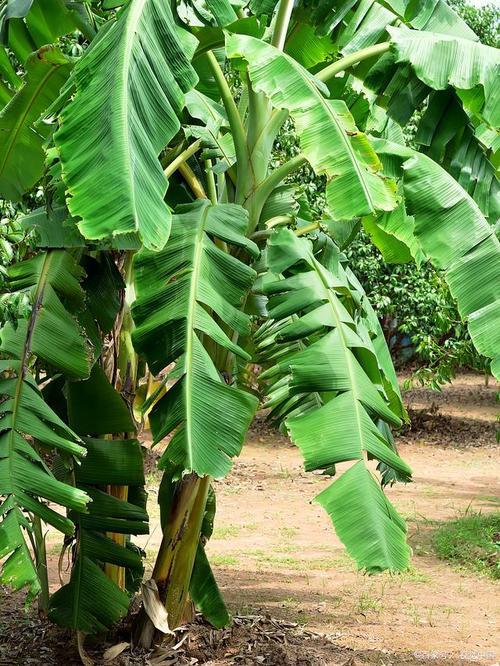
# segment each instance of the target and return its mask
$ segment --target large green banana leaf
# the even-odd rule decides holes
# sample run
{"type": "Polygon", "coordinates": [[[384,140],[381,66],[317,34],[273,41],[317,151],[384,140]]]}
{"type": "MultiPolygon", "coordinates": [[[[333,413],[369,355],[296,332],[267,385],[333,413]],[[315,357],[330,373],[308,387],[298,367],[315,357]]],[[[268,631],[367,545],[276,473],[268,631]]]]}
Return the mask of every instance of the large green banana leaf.
{"type": "MultiPolygon", "coordinates": [[[[403,139],[386,135],[373,121],[376,115],[387,121],[387,113],[391,121],[405,126],[416,111],[425,104],[425,112],[421,114],[415,139],[422,152],[426,152],[442,165],[471,195],[492,224],[496,223],[500,214],[500,185],[496,165],[498,161],[497,148],[487,142],[496,136],[496,130],[483,123],[478,126],[479,119],[465,112],[458,96],[452,88],[441,91],[433,91],[417,78],[408,64],[392,65],[390,59],[385,65],[382,61],[370,70],[364,83],[375,90],[376,94],[360,86],[375,106],[365,121],[369,126],[372,133],[376,132],[388,139],[403,143],[403,139]],[[387,110],[382,109],[378,104],[387,105],[387,110]],[[481,135],[476,126],[484,128],[481,135]]],[[[352,79],[359,90],[359,79],[352,79]]]]}
{"type": "MultiPolygon", "coordinates": [[[[492,147],[484,142],[485,134],[480,135],[475,129],[478,119],[466,114],[457,95],[451,88],[444,91],[432,91],[415,76],[408,64],[401,69],[395,69],[387,80],[382,68],[381,76],[367,77],[366,84],[374,87],[379,94],[373,96],[373,104],[387,104],[387,112],[391,120],[405,126],[413,114],[426,101],[426,109],[420,119],[415,140],[422,152],[426,152],[439,162],[471,195],[492,224],[497,222],[500,212],[500,204],[498,172],[494,165],[499,161],[492,147]]],[[[377,132],[383,136],[386,132],[380,132],[377,123],[372,123],[374,115],[385,116],[385,111],[378,112],[381,107],[375,106],[376,113],[368,117],[367,121],[371,128],[371,132],[377,132]]],[[[496,135],[496,130],[482,124],[489,134],[496,135]]],[[[401,138],[384,136],[399,143],[405,143],[401,138]]]]}
{"type": "Polygon", "coordinates": [[[82,274],[69,255],[61,251],[47,252],[9,268],[10,287],[16,291],[24,290],[31,295],[32,310],[28,319],[18,321],[17,329],[7,322],[0,332],[0,353],[13,359],[0,361],[2,402],[0,402],[0,494],[4,499],[0,506],[0,558],[4,558],[0,576],[1,581],[17,588],[27,585],[34,596],[40,588],[36,571],[22,530],[32,530],[30,521],[24,512],[32,513],[68,535],[73,532],[73,523],[39,499],[43,499],[83,513],[89,498],[85,492],[54,478],[32,441],[71,457],[85,455],[84,443],[45,402],[28,370],[28,364],[33,353],[53,366],[76,377],[89,374],[89,353],[76,320],[66,308],[69,303],[76,307],[82,300],[82,292],[78,281],[82,274]]]}
{"type": "MultiPolygon", "coordinates": [[[[478,58],[487,69],[498,59],[498,51],[478,44],[478,38],[444,2],[430,2],[420,3],[398,2],[380,3],[374,0],[355,3],[348,1],[327,10],[327,2],[321,9],[329,15],[332,42],[340,44],[342,54],[347,55],[363,48],[391,38],[409,40],[409,36],[422,33],[401,27],[401,20],[415,29],[433,31],[424,33],[429,57],[435,71],[424,66],[419,71],[429,73],[430,77],[418,77],[409,63],[408,53],[415,59],[422,45],[408,43],[408,50],[394,46],[398,53],[387,54],[362,64],[354,69],[354,76],[344,77],[345,83],[354,83],[358,91],[354,99],[358,102],[365,92],[358,86],[361,80],[378,94],[369,99],[371,104],[381,104],[385,112],[404,126],[437,85],[437,68],[442,74],[441,61],[452,63],[449,40],[462,45],[472,58],[478,58]],[[441,54],[443,47],[448,53],[441,54]],[[434,56],[429,52],[434,47],[434,56]]],[[[448,90],[442,95],[431,97],[429,107],[420,122],[416,141],[421,142],[423,149],[443,153],[440,162],[471,194],[491,223],[495,224],[499,216],[500,202],[498,177],[490,160],[494,158],[475,130],[478,121],[464,113],[455,93],[448,90]]],[[[461,94],[471,113],[481,107],[481,90],[461,94]]],[[[467,88],[474,88],[474,79],[478,71],[467,66],[459,69],[467,88]]],[[[339,91],[339,78],[329,83],[333,96],[341,96],[349,103],[351,86],[339,91]]],[[[305,20],[314,21],[313,15],[304,13],[305,20]]]]}
{"type": "MultiPolygon", "coordinates": [[[[419,124],[415,139],[419,149],[445,168],[472,197],[490,223],[495,224],[500,217],[500,184],[497,170],[490,160],[495,158],[494,153],[498,148],[484,144],[472,125],[457,96],[450,88],[444,91],[433,91],[428,99],[426,109],[419,124]]],[[[490,133],[497,134],[494,129],[490,129],[490,133]]]]}
{"type": "MultiPolygon", "coordinates": [[[[392,441],[384,435],[385,430],[377,422],[399,426],[398,407],[392,408],[385,388],[394,382],[394,373],[387,365],[387,356],[380,359],[370,337],[370,311],[364,311],[364,303],[351,290],[351,279],[341,265],[338,251],[331,243],[321,262],[314,252],[311,242],[284,228],[271,237],[268,250],[271,275],[263,284],[263,290],[270,296],[269,316],[276,321],[292,317],[278,332],[276,341],[284,344],[286,352],[261,378],[272,380],[269,397],[283,401],[296,394],[316,394],[316,404],[311,400],[306,411],[288,417],[286,423],[293,441],[300,447],[307,471],[319,469],[330,470],[340,463],[356,461],[339,479],[325,489],[317,498],[330,515],[338,535],[359,567],[371,572],[387,569],[402,570],[408,566],[409,549],[405,542],[405,525],[388,500],[366,463],[367,459],[374,458],[391,468],[404,480],[409,480],[411,471],[394,450],[392,441]],[[287,348],[290,342],[308,340],[307,346],[291,354],[287,348]]],[[[391,397],[398,401],[397,382],[391,397]]]]}
{"type": "Polygon", "coordinates": [[[84,295],[79,282],[83,276],[83,272],[68,252],[61,250],[54,250],[38,254],[29,259],[11,266],[8,270],[8,288],[11,293],[25,293],[29,294],[33,310],[30,319],[17,321],[17,327],[8,321],[1,331],[3,351],[27,363],[31,354],[64,372],[68,377],[81,378],[89,376],[91,360],[91,349],[74,315],[66,308],[69,303],[75,313],[82,308],[84,295]]]}
{"type": "Polygon", "coordinates": [[[135,578],[134,572],[142,573],[142,561],[140,553],[129,544],[123,545],[112,539],[109,533],[127,535],[148,533],[145,505],[143,456],[137,439],[98,439],[99,436],[134,432],[134,425],[128,407],[106,377],[104,371],[96,363],[88,380],[68,383],[66,392],[68,420],[72,428],[84,438],[87,454],[83,462],[75,471],[76,485],[91,497],[92,501],[87,512],[71,511],[69,516],[77,527],[74,560],[69,582],[54,594],[50,602],[49,617],[62,626],[91,633],[104,631],[126,614],[130,601],[129,595],[108,578],[102,568],[104,562],[125,568],[135,578]],[[107,494],[103,489],[110,486],[128,486],[128,501],[107,494]]]}
{"type": "Polygon", "coordinates": [[[88,513],[71,512],[70,516],[78,528],[75,556],[70,581],[56,592],[50,600],[49,618],[62,626],[94,634],[108,629],[128,611],[130,596],[106,576],[101,564],[105,562],[132,570],[142,570],[142,559],[137,551],[114,541],[105,533],[122,534],[146,534],[148,530],[145,494],[135,492],[144,485],[142,454],[137,440],[107,440],[85,439],[88,455],[77,471],[76,479],[80,488],[85,489],[92,500],[88,513]],[[95,486],[105,486],[110,483],[128,486],[129,501],[122,500],[104,492],[95,486]]]}
{"type": "Polygon", "coordinates": [[[379,139],[374,139],[375,147],[395,176],[399,175],[402,180],[406,207],[410,210],[415,222],[415,233],[423,251],[438,269],[443,270],[452,295],[456,299],[459,312],[467,322],[471,337],[478,352],[492,359],[492,371],[496,376],[500,376],[500,260],[500,244],[493,230],[474,201],[460,185],[441,167],[428,157],[409,148],[379,139]]]}
{"type": "Polygon", "coordinates": [[[314,25],[320,34],[331,34],[332,40],[343,45],[342,52],[346,53],[355,51],[375,43],[383,36],[387,25],[404,23],[418,30],[430,30],[438,33],[451,34],[463,38],[477,41],[478,37],[444,0],[423,0],[416,2],[409,0],[345,0],[303,0],[300,4],[303,8],[299,15],[314,25]]]}
{"type": "Polygon", "coordinates": [[[244,208],[230,204],[213,206],[206,200],[179,207],[173,219],[172,235],[165,249],[157,253],[142,251],[135,262],[137,299],[132,311],[136,326],[133,337],[136,349],[144,354],[151,370],[157,374],[174,361],[178,362],[177,380],[149,414],[155,444],[174,430],[173,436],[162,458],[163,467],[168,462],[184,470],[221,479],[229,470],[232,458],[240,452],[245,433],[257,406],[256,397],[226,384],[204,345],[215,344],[225,358],[228,352],[248,359],[248,355],[232,341],[233,332],[243,334],[249,331],[249,318],[241,310],[243,302],[253,282],[255,271],[219,248],[213,238],[247,250],[252,254],[258,253],[257,247],[244,236],[249,221],[244,208]]]}
{"type": "Polygon", "coordinates": [[[175,25],[169,4],[159,0],[131,0],[115,20],[106,24],[75,68],[72,79],[77,93],[61,114],[61,126],[55,137],[63,168],[63,176],[68,192],[68,207],[73,216],[80,220],[79,227],[84,236],[91,239],[100,239],[108,236],[137,232],[147,248],[162,249],[168,237],[170,228],[170,212],[164,201],[168,183],[157,157],[180,128],[178,116],[184,105],[184,93],[196,83],[196,75],[189,61],[196,44],[195,38],[175,25]]]}
{"type": "MultiPolygon", "coordinates": [[[[489,158],[495,159],[488,145],[483,145],[474,128],[483,120],[496,128],[500,125],[500,116],[497,111],[500,99],[497,82],[500,75],[500,50],[467,40],[445,35],[389,28],[396,60],[403,69],[399,73],[406,71],[408,85],[413,86],[415,74],[424,86],[413,105],[409,99],[408,111],[426,96],[431,89],[441,92],[431,94],[427,108],[419,124],[416,140],[435,159],[450,172],[474,199],[492,224],[496,223],[500,214],[500,187],[497,173],[489,158]]],[[[377,76],[367,75],[381,93],[379,85],[381,80],[385,99],[399,94],[393,80],[387,83],[387,74],[382,66],[377,76]]],[[[392,98],[388,106],[397,109],[398,105],[392,98]]]]}
{"type": "Polygon", "coordinates": [[[42,114],[58,96],[71,71],[71,63],[57,48],[48,46],[41,49],[28,58],[24,83],[0,113],[0,195],[8,199],[17,200],[42,177],[44,163],[44,142],[51,129],[49,125],[39,122],[42,114]]]}
{"type": "Polygon", "coordinates": [[[349,219],[396,208],[395,185],[380,173],[380,163],[365,135],[358,131],[343,100],[331,100],[324,97],[328,92],[324,85],[288,55],[257,39],[243,35],[230,35],[227,39],[227,49],[229,57],[242,57],[247,61],[249,75],[255,90],[264,92],[275,107],[288,110],[294,121],[302,150],[317,174],[326,174],[328,178],[326,195],[331,214],[336,219],[349,219]]]}
{"type": "Polygon", "coordinates": [[[397,62],[409,63],[420,80],[432,89],[441,90],[451,86],[456,89],[465,106],[481,117],[492,126],[496,127],[500,126],[500,90],[498,84],[500,73],[500,50],[478,43],[448,35],[390,27],[388,28],[397,62]]]}

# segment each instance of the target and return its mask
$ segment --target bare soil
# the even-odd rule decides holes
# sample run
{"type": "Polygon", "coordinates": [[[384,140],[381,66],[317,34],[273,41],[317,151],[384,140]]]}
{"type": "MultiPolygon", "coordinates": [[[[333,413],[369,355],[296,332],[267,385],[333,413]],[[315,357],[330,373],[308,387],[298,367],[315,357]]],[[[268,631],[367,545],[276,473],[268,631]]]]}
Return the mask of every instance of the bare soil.
{"type": "MultiPolygon", "coordinates": [[[[412,569],[406,574],[369,577],[357,572],[335,535],[324,511],[313,500],[329,481],[322,476],[304,473],[299,452],[286,438],[269,428],[262,416],[252,429],[242,455],[227,479],[217,484],[218,507],[215,532],[207,548],[218,580],[236,620],[233,628],[218,633],[198,622],[175,654],[166,649],[149,663],[207,664],[214,666],[262,664],[272,666],[323,666],[375,664],[382,666],[499,664],[500,654],[498,582],[460,570],[436,558],[430,545],[432,532],[440,523],[468,510],[483,511],[499,510],[500,459],[494,433],[498,409],[496,398],[499,386],[492,381],[486,388],[482,375],[462,375],[441,394],[415,388],[405,396],[413,415],[413,425],[397,438],[400,452],[414,470],[414,482],[406,486],[397,485],[386,492],[407,522],[413,557],[412,569]]],[[[38,620],[34,611],[24,615],[20,596],[0,591],[0,666],[14,664],[78,664],[78,655],[67,633],[38,620]]],[[[149,568],[160,540],[156,499],[159,477],[154,473],[149,475],[151,534],[139,541],[147,551],[149,568]]],[[[145,664],[144,655],[126,650],[109,664],[145,664]]],[[[53,587],[57,588],[57,555],[49,534],[50,572],[53,587]]],[[[102,644],[89,651],[99,664],[103,649],[102,644]]],[[[127,625],[112,641],[128,640],[127,625]]]]}

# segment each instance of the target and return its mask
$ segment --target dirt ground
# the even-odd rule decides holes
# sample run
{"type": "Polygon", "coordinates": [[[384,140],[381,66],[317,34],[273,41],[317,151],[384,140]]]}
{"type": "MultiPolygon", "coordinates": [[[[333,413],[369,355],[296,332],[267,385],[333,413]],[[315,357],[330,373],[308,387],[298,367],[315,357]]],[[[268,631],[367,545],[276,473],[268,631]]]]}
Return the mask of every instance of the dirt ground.
{"type": "MultiPolygon", "coordinates": [[[[177,656],[185,664],[263,664],[281,666],[433,664],[440,665],[500,664],[499,609],[498,582],[460,570],[434,556],[429,539],[438,524],[468,510],[487,511],[499,508],[500,459],[494,433],[498,407],[495,397],[500,387],[491,381],[487,388],[481,375],[460,375],[442,394],[417,388],[406,394],[414,425],[397,439],[400,452],[414,470],[414,483],[389,489],[387,494],[408,523],[409,539],[414,554],[411,570],[403,575],[367,576],[357,572],[335,535],[325,512],[312,500],[329,481],[322,476],[303,473],[299,451],[282,436],[268,428],[262,416],[254,425],[242,454],[228,478],[217,484],[218,507],[215,532],[207,548],[216,576],[233,614],[242,618],[227,632],[215,632],[197,625],[177,656]]],[[[0,664],[73,664],[64,633],[56,634],[31,616],[24,616],[25,631],[19,632],[19,599],[4,592],[0,612],[0,632],[19,636],[14,651],[0,640],[0,664]],[[34,661],[33,644],[47,650],[34,661]]],[[[160,539],[156,501],[158,478],[154,473],[148,476],[152,522],[151,534],[138,541],[147,551],[149,568],[160,539]]],[[[52,584],[57,587],[57,553],[49,542],[52,584]]],[[[129,656],[116,663],[144,663],[141,656],[129,656]]],[[[162,663],[174,663],[165,652],[162,663]]]]}

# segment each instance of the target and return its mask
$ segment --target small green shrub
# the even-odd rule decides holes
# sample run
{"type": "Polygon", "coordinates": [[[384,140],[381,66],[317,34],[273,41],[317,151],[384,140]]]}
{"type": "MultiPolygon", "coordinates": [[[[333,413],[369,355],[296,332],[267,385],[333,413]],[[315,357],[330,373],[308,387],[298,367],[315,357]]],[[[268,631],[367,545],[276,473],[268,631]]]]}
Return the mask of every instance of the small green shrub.
{"type": "Polygon", "coordinates": [[[473,571],[485,574],[495,579],[500,579],[500,512],[497,511],[489,514],[467,512],[464,516],[444,524],[435,531],[432,543],[438,557],[473,571]]]}

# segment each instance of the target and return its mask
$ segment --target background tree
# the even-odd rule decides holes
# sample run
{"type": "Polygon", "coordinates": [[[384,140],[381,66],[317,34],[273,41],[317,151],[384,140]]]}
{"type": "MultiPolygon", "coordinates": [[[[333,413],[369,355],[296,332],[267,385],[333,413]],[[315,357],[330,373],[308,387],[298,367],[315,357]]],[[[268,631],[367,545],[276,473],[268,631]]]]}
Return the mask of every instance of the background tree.
{"type": "MultiPolygon", "coordinates": [[[[410,361],[417,364],[412,380],[429,384],[438,390],[442,383],[450,380],[459,368],[467,367],[487,372],[489,367],[487,360],[476,352],[466,327],[461,320],[454,300],[439,273],[428,263],[418,267],[413,263],[399,264],[388,264],[374,245],[368,242],[361,230],[357,238],[352,242],[347,251],[349,257],[356,262],[356,272],[380,319],[393,356],[400,364],[410,361]]],[[[500,41],[500,8],[490,3],[479,7],[462,0],[450,0],[449,4],[478,36],[483,44],[498,48],[500,41]]],[[[413,145],[417,126],[415,119],[422,115],[420,110],[404,130],[408,141],[413,145]]]]}

